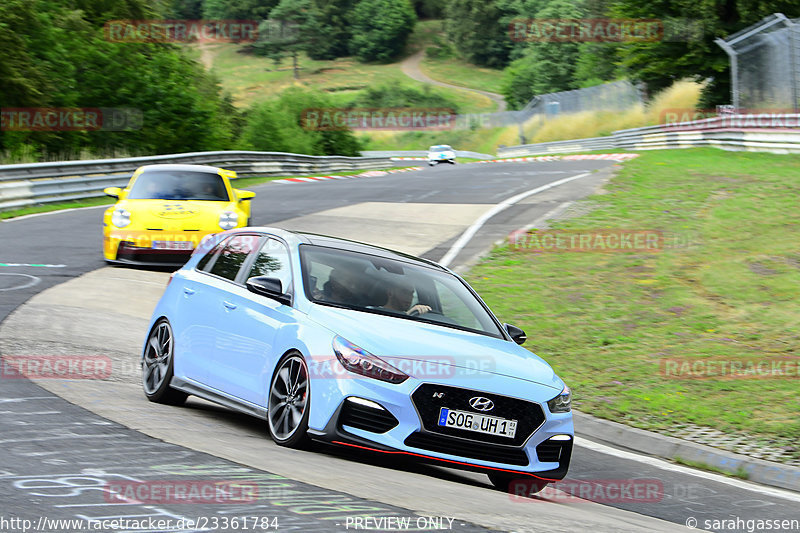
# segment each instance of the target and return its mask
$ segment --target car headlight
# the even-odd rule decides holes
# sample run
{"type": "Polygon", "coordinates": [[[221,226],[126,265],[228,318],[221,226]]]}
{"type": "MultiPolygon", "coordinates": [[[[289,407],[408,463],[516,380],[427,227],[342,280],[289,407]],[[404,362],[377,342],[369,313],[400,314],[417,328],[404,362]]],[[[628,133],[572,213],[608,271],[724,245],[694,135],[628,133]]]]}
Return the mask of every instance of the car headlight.
{"type": "Polygon", "coordinates": [[[333,341],[333,349],[336,356],[340,363],[349,371],[368,377],[395,384],[403,383],[409,376],[396,368],[358,346],[351,343],[340,336],[336,336],[333,341]]]}
{"type": "Polygon", "coordinates": [[[568,386],[565,385],[565,387],[559,395],[547,402],[551,413],[563,413],[570,412],[571,408],[571,392],[568,386]]]}
{"type": "Polygon", "coordinates": [[[237,213],[232,211],[225,211],[220,214],[218,225],[224,230],[234,229],[238,224],[239,217],[237,213]]]}
{"type": "Polygon", "coordinates": [[[118,208],[113,211],[111,220],[113,225],[119,228],[123,228],[127,226],[131,223],[131,216],[130,212],[122,208],[118,208]]]}

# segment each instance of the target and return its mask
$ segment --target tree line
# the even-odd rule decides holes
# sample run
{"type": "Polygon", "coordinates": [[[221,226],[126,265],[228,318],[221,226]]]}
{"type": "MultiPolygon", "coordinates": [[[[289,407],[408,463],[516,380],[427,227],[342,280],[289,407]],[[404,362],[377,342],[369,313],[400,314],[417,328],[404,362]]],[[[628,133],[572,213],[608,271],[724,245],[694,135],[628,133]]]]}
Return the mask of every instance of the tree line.
{"type": "MultiPolygon", "coordinates": [[[[140,110],[143,127],[129,131],[0,131],[0,151],[9,154],[25,150],[40,154],[74,152],[86,149],[100,154],[121,151],[135,155],[223,149],[251,149],[351,155],[358,153],[359,143],[350,131],[310,132],[299,127],[299,117],[287,112],[305,107],[333,107],[327,94],[295,87],[279,97],[246,110],[237,110],[216,79],[176,44],[148,42],[114,42],[104,37],[103,27],[110,20],[185,19],[261,20],[263,30],[277,27],[290,28],[290,32],[263,31],[249,51],[278,58],[304,53],[316,60],[352,56],[363,62],[390,62],[401,56],[418,18],[443,19],[445,34],[430,51],[439,57],[459,57],[474,64],[502,70],[504,95],[512,108],[519,108],[536,94],[573,89],[623,78],[644,83],[650,95],[685,77],[708,81],[702,102],[704,107],[729,102],[728,58],[713,40],[735,32],[774,12],[800,17],[800,5],[794,0],[647,0],[3,0],[0,4],[0,102],[1,108],[130,108],[140,110]],[[667,20],[678,38],[633,42],[551,42],[515,38],[510,30],[516,21],[603,18],[667,20]]],[[[375,102],[395,106],[410,103],[454,107],[441,94],[381,86],[354,99],[353,104],[375,102]]]]}

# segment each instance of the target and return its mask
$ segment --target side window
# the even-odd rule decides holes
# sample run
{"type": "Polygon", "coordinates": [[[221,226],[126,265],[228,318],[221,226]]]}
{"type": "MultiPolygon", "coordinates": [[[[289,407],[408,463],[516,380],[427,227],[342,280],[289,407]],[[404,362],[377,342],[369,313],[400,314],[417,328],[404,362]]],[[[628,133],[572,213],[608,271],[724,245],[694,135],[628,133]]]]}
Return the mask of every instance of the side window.
{"type": "Polygon", "coordinates": [[[221,241],[208,252],[206,254],[198,263],[196,269],[203,271],[208,271],[207,267],[209,266],[211,261],[222,249],[224,245],[227,240],[227,238],[221,241]]]}
{"type": "Polygon", "coordinates": [[[285,245],[276,239],[269,238],[264,244],[258,254],[246,279],[258,276],[266,276],[279,279],[285,292],[291,285],[292,279],[289,258],[289,253],[285,245]]]}
{"type": "Polygon", "coordinates": [[[246,261],[248,254],[252,252],[260,239],[257,235],[236,235],[227,241],[225,246],[219,255],[211,268],[210,273],[214,274],[229,280],[234,281],[242,264],[246,261]]]}

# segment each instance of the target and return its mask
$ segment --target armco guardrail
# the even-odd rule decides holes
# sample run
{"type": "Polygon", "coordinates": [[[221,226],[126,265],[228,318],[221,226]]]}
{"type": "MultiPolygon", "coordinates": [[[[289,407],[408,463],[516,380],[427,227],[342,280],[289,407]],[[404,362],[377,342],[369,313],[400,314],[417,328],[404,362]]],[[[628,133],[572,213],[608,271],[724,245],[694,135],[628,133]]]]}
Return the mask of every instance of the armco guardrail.
{"type": "Polygon", "coordinates": [[[498,149],[498,157],[513,157],[596,150],[636,150],[680,148],[710,146],[733,151],[760,151],[776,153],[800,153],[800,114],[768,113],[758,114],[744,114],[726,115],[695,121],[615,131],[612,136],[506,147],[498,149]]]}
{"type": "Polygon", "coordinates": [[[498,150],[498,157],[519,157],[531,155],[541,155],[546,154],[580,152],[595,150],[609,150],[617,147],[613,137],[604,137],[562,141],[507,147],[500,147],[498,150]]]}
{"type": "MultiPolygon", "coordinates": [[[[362,156],[377,157],[386,157],[399,158],[416,157],[427,158],[428,150],[420,150],[416,151],[361,151],[362,156]]],[[[456,150],[456,157],[470,158],[475,159],[491,159],[496,157],[490,154],[485,154],[469,151],[456,150]]]]}
{"type": "Polygon", "coordinates": [[[220,151],[102,160],[53,162],[28,164],[0,165],[0,209],[11,209],[41,203],[61,202],[102,196],[104,187],[125,186],[136,168],[147,164],[174,163],[211,165],[237,171],[238,176],[273,176],[309,174],[353,170],[364,170],[386,168],[395,165],[389,157],[313,156],[274,152],[220,151]]]}

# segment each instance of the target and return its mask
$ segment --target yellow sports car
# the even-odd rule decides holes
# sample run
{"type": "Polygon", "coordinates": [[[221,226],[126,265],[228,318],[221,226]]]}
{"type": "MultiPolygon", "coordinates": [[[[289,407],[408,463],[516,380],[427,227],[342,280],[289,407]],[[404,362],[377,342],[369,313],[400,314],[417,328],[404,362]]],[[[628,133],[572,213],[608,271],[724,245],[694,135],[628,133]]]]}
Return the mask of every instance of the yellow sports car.
{"type": "Polygon", "coordinates": [[[103,251],[106,261],[142,264],[183,264],[206,235],[248,225],[250,217],[250,201],[256,193],[232,188],[230,180],[237,175],[232,171],[210,166],[173,164],[144,165],[136,170],[126,188],[113,187],[104,189],[106,195],[119,199],[116,204],[105,211],[103,222],[103,251]]]}

